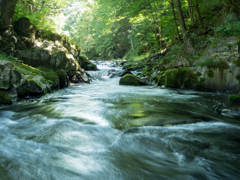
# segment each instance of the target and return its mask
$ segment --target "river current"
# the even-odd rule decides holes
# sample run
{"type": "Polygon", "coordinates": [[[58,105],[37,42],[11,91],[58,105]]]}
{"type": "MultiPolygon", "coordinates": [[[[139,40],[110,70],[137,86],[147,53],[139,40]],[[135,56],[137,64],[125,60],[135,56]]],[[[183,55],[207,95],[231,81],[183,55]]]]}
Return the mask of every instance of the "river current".
{"type": "Polygon", "coordinates": [[[7,180],[112,180],[152,180],[156,179],[189,180],[199,180],[240,179],[240,106],[228,104],[228,94],[220,93],[199,92],[190,90],[168,89],[151,86],[136,87],[119,85],[119,78],[108,78],[107,71],[112,68],[104,66],[98,66],[102,70],[95,72],[89,72],[93,78],[92,84],[75,85],[44,96],[39,99],[33,99],[21,101],[10,106],[0,106],[0,180],[7,180]]]}

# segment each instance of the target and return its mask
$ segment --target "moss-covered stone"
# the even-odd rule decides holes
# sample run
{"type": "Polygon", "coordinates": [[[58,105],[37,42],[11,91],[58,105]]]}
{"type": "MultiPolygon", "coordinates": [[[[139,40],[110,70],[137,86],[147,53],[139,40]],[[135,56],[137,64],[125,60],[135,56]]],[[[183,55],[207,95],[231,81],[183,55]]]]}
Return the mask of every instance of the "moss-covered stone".
{"type": "Polygon", "coordinates": [[[42,76],[49,81],[49,82],[55,86],[57,86],[59,81],[58,75],[54,72],[45,72],[47,73],[43,73],[42,76]]]}
{"type": "Polygon", "coordinates": [[[0,91],[0,104],[12,104],[12,101],[6,92],[2,91],[0,91]]]}
{"type": "Polygon", "coordinates": [[[127,74],[121,78],[119,82],[120,85],[128,85],[139,86],[140,84],[139,83],[139,79],[135,76],[131,74],[127,74]]]}
{"type": "Polygon", "coordinates": [[[78,62],[80,66],[86,70],[93,71],[97,71],[98,70],[96,65],[91,62],[87,57],[83,56],[79,56],[79,58],[78,62]]]}

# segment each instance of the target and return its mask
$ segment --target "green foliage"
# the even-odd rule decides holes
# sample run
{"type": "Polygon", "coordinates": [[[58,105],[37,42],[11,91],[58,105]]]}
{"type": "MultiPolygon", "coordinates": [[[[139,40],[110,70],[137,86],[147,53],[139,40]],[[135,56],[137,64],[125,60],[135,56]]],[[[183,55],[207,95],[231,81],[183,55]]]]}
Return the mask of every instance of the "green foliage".
{"type": "Polygon", "coordinates": [[[50,0],[46,1],[38,0],[30,0],[32,1],[26,0],[20,0],[22,1],[18,1],[18,2],[15,9],[14,20],[15,21],[22,17],[26,17],[29,18],[32,23],[37,27],[42,29],[51,30],[57,30],[61,29],[61,24],[58,24],[60,17],[56,16],[63,12],[64,8],[68,5],[68,3],[72,2],[75,0],[70,0],[66,1],[62,0],[50,0]]]}
{"type": "Polygon", "coordinates": [[[236,16],[235,14],[229,14],[226,18],[223,24],[220,26],[214,29],[215,32],[225,36],[239,35],[240,31],[240,22],[236,16]]]}
{"type": "Polygon", "coordinates": [[[170,52],[167,53],[162,59],[160,63],[161,64],[169,63],[175,60],[179,55],[180,50],[182,46],[180,45],[174,45],[169,49],[171,49],[170,52]]]}

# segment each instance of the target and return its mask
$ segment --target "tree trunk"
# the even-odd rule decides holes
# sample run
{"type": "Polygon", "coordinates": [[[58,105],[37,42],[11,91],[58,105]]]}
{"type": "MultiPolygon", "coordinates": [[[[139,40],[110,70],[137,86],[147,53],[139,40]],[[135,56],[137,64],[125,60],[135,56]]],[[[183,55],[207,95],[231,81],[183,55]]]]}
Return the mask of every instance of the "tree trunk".
{"type": "Polygon", "coordinates": [[[184,42],[186,39],[187,41],[186,32],[187,34],[187,30],[186,26],[182,12],[180,0],[176,0],[178,12],[178,15],[182,31],[183,35],[184,42]]]}
{"type": "Polygon", "coordinates": [[[1,15],[1,22],[3,29],[8,30],[13,30],[13,17],[17,1],[18,0],[3,0],[3,5],[1,9],[2,10],[1,15]]]}
{"type": "Polygon", "coordinates": [[[179,40],[181,40],[179,32],[178,27],[177,21],[174,8],[173,0],[170,1],[172,2],[170,2],[173,14],[174,20],[175,25],[177,34],[179,40]]]}
{"type": "Polygon", "coordinates": [[[188,0],[188,5],[189,13],[191,21],[191,25],[195,24],[194,23],[193,9],[192,0],[188,0]]]}
{"type": "Polygon", "coordinates": [[[132,38],[130,36],[130,40],[131,46],[133,51],[135,51],[132,38]]]}
{"type": "Polygon", "coordinates": [[[202,21],[200,12],[198,2],[198,0],[195,0],[196,3],[195,6],[197,13],[198,20],[201,28],[203,32],[204,30],[205,32],[205,29],[202,21]]]}

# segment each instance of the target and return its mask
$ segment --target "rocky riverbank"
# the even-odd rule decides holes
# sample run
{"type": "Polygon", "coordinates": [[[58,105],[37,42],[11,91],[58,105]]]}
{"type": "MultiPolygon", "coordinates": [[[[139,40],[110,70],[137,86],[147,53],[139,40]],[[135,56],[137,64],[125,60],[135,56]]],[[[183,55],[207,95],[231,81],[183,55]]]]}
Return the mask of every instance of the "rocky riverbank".
{"type": "Polygon", "coordinates": [[[147,58],[137,62],[128,62],[122,67],[126,70],[136,75],[136,78],[140,78],[140,80],[145,81],[146,84],[185,89],[192,89],[204,91],[217,91],[238,93],[240,89],[240,61],[239,54],[240,50],[238,37],[233,36],[225,38],[219,37],[212,42],[194,42],[194,39],[189,39],[188,42],[180,46],[174,45],[165,52],[152,55],[147,58]]]}
{"type": "Polygon", "coordinates": [[[14,31],[8,30],[0,33],[0,49],[1,53],[0,68],[1,69],[0,74],[0,103],[10,103],[17,100],[19,97],[34,96],[39,96],[52,91],[52,90],[67,87],[71,83],[78,83],[83,82],[88,83],[91,81],[84,70],[97,70],[97,67],[85,57],[80,55],[81,49],[76,45],[70,42],[64,37],[50,31],[45,31],[37,29],[27,18],[22,18],[14,23],[14,31]],[[11,101],[7,101],[4,99],[9,99],[10,97],[11,101]]]}

